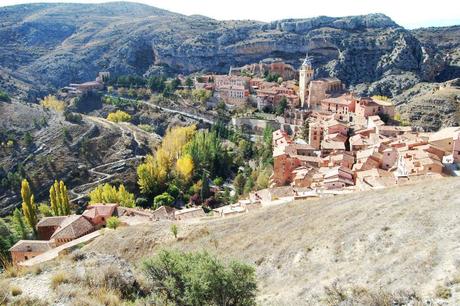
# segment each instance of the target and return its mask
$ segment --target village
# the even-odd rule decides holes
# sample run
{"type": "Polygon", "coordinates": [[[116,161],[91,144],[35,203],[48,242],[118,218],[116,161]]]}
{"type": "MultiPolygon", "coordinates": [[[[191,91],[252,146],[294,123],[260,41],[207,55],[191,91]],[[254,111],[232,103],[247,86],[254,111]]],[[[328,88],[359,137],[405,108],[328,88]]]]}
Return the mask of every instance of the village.
{"type": "MultiPolygon", "coordinates": [[[[116,203],[89,205],[81,215],[46,217],[40,220],[37,225],[38,240],[20,240],[10,249],[13,264],[28,266],[55,258],[60,252],[90,241],[99,236],[109,218],[116,216],[124,226],[167,220],[176,223],[237,215],[265,206],[287,203],[300,199],[314,199],[347,193],[378,189],[425,180],[432,180],[451,175],[459,176],[458,165],[460,161],[460,127],[449,127],[433,133],[421,131],[413,127],[402,125],[396,118],[395,106],[387,97],[361,97],[347,90],[344,84],[337,78],[316,78],[311,56],[307,55],[298,72],[292,66],[276,58],[238,68],[231,68],[228,75],[207,74],[195,76],[192,87],[209,91],[215,101],[223,101],[228,109],[236,109],[251,105],[261,114],[267,113],[269,119],[238,116],[232,117],[232,124],[251,133],[256,137],[267,125],[276,130],[272,134],[273,171],[268,188],[250,192],[249,196],[240,198],[236,203],[216,208],[207,214],[198,206],[179,209],[163,205],[155,210],[123,207],[116,203]]],[[[104,71],[93,83],[73,84],[63,89],[70,94],[77,95],[87,91],[103,89],[105,81],[110,75],[104,71]]],[[[185,77],[179,77],[182,83],[186,82],[185,77]]]]}

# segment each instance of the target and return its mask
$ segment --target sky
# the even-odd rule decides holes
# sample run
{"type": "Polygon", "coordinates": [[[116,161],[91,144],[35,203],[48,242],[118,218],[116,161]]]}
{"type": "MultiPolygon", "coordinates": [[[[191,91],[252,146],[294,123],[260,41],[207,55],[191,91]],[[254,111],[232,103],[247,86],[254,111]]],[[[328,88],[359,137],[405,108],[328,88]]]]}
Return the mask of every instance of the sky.
{"type": "MultiPolygon", "coordinates": [[[[324,1],[318,0],[201,0],[140,0],[131,2],[139,2],[187,15],[198,14],[221,20],[232,19],[250,19],[262,21],[270,21],[288,18],[305,18],[323,15],[335,17],[373,13],[383,13],[390,17],[399,24],[410,29],[421,27],[437,26],[460,25],[460,0],[330,0],[324,1]]],[[[103,0],[98,1],[84,0],[75,0],[71,1],[63,0],[0,0],[0,6],[37,2],[70,2],[91,3],[112,2],[103,0]]]]}

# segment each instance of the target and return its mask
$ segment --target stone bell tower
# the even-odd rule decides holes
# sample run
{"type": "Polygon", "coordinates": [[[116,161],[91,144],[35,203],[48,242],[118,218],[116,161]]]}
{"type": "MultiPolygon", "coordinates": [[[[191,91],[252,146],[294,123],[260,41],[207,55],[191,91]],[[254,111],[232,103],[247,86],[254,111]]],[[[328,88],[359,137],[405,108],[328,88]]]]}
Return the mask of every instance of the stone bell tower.
{"type": "Polygon", "coordinates": [[[314,74],[314,70],[312,66],[311,58],[307,53],[305,58],[300,68],[299,73],[299,96],[302,108],[306,108],[306,102],[308,101],[309,91],[309,86],[310,82],[313,78],[314,74]]]}

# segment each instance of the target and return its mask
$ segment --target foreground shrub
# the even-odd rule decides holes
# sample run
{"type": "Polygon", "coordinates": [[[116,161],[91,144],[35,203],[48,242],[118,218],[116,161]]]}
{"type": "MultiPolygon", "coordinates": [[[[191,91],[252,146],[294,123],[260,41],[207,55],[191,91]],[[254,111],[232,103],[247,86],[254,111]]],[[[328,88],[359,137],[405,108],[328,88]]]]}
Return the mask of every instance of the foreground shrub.
{"type": "Polygon", "coordinates": [[[226,266],[217,259],[205,252],[201,253],[186,253],[175,251],[169,251],[163,250],[156,256],[143,262],[143,268],[148,279],[151,283],[152,287],[152,293],[166,303],[170,303],[176,305],[255,305],[256,289],[257,291],[255,272],[254,268],[248,265],[237,262],[233,262],[226,266]]]}
{"type": "Polygon", "coordinates": [[[13,287],[12,285],[10,289],[11,291],[11,295],[15,297],[16,296],[21,295],[23,291],[22,290],[21,288],[15,285],[13,285],[13,287]]]}
{"type": "Polygon", "coordinates": [[[404,305],[421,305],[421,299],[413,290],[399,290],[392,292],[381,289],[372,289],[358,286],[348,287],[344,287],[335,282],[334,281],[331,285],[324,288],[325,294],[322,301],[322,304],[330,306],[343,305],[370,305],[381,306],[404,305]]]}
{"type": "Polygon", "coordinates": [[[448,299],[452,296],[451,289],[445,286],[439,285],[438,285],[435,290],[435,293],[436,297],[443,299],[448,299]]]}

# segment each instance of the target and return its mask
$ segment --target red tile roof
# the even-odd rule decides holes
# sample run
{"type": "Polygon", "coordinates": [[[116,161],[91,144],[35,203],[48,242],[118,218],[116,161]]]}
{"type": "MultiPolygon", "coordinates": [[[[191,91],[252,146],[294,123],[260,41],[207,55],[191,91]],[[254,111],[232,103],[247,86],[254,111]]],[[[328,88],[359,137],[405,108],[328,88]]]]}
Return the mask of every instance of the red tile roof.
{"type": "Polygon", "coordinates": [[[88,219],[81,215],[71,215],[66,218],[55,232],[51,237],[51,239],[75,239],[80,237],[94,230],[94,227],[88,219]]]}

